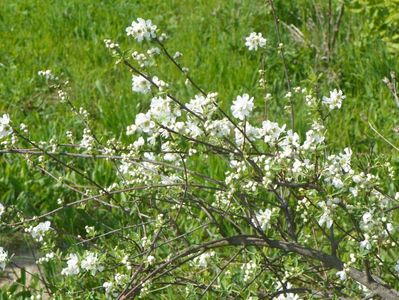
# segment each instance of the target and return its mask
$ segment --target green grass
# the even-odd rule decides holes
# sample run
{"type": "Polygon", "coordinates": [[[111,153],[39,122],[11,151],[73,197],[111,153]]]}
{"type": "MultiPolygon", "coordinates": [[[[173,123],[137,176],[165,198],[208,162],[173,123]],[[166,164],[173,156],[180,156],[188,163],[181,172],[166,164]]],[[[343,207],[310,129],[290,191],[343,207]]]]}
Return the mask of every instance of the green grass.
{"type": "MultiPolygon", "coordinates": [[[[97,126],[103,131],[119,134],[133,118],[136,112],[148,103],[148,99],[132,93],[130,89],[130,75],[127,69],[114,65],[113,59],[103,45],[103,38],[111,38],[120,42],[126,50],[137,47],[136,43],[126,38],[124,32],[125,27],[138,16],[149,18],[171,37],[167,45],[171,52],[180,51],[184,54],[183,64],[190,68],[193,77],[206,91],[218,91],[226,109],[234,96],[245,91],[258,97],[258,104],[262,105],[261,95],[256,87],[259,56],[248,52],[244,45],[244,38],[250,31],[261,31],[269,39],[266,62],[270,92],[280,97],[286,92],[281,61],[275,50],[276,40],[272,14],[260,1],[170,1],[4,1],[0,10],[0,37],[3,42],[0,48],[0,110],[9,112],[16,121],[23,121],[33,128],[32,133],[39,139],[60,135],[78,125],[62,104],[44,93],[36,75],[38,70],[48,68],[70,80],[72,99],[76,106],[84,106],[92,115],[97,126]]],[[[337,42],[336,52],[329,64],[322,62],[323,47],[320,35],[323,24],[318,24],[307,1],[302,1],[306,6],[298,12],[293,5],[276,4],[283,23],[296,25],[304,34],[307,44],[296,43],[283,25],[282,29],[291,79],[294,86],[308,82],[311,77],[318,77],[317,86],[320,96],[331,88],[340,87],[346,92],[347,98],[343,112],[336,114],[335,127],[339,133],[340,146],[362,144],[371,134],[362,120],[362,116],[370,118],[378,123],[380,129],[391,138],[396,139],[390,130],[394,127],[397,112],[386,88],[380,80],[393,69],[397,69],[397,63],[393,56],[388,56],[383,44],[377,40],[360,40],[358,32],[365,21],[347,11],[343,19],[337,42]],[[309,18],[319,30],[315,32],[305,18],[309,18]]],[[[161,77],[170,82],[182,79],[168,62],[159,64],[158,70],[161,77]]],[[[277,99],[272,106],[272,119],[287,121],[282,115],[282,99],[277,99]]],[[[194,93],[188,89],[181,97],[186,101],[194,93]]],[[[302,103],[298,103],[297,108],[299,114],[302,103]]],[[[300,130],[304,124],[299,122],[300,130]]]]}

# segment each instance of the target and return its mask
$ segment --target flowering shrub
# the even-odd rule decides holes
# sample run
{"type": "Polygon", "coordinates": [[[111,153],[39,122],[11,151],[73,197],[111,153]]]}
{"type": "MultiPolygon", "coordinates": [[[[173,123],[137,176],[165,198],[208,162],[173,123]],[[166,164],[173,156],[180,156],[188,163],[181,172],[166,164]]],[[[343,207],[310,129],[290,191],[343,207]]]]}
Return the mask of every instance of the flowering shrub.
{"type": "MultiPolygon", "coordinates": [[[[165,43],[167,36],[148,20],[138,18],[126,30],[126,34],[139,43],[148,43],[148,52],[125,51],[116,43],[108,39],[103,42],[117,61],[132,72],[132,91],[151,99],[147,109],[137,114],[126,127],[124,139],[103,139],[96,131],[89,113],[83,108],[76,108],[69,96],[67,83],[48,70],[37,73],[86,126],[81,134],[68,131],[64,140],[44,142],[33,140],[25,124],[14,124],[6,113],[0,120],[0,136],[2,140],[2,153],[22,154],[31,167],[55,180],[57,187],[68,191],[68,197],[57,201],[59,206],[38,216],[19,211],[14,207],[1,207],[0,212],[4,228],[24,232],[37,242],[41,255],[37,262],[41,271],[37,276],[43,285],[32,290],[32,295],[48,294],[56,298],[75,298],[80,297],[130,299],[136,296],[144,298],[248,298],[287,299],[377,296],[388,299],[397,299],[399,285],[398,216],[397,212],[399,195],[388,183],[395,175],[392,166],[384,161],[365,162],[348,148],[335,152],[325,135],[329,114],[339,114],[338,109],[347,101],[343,91],[335,89],[319,100],[309,87],[288,87],[286,98],[290,100],[291,117],[286,124],[280,124],[262,116],[252,97],[245,93],[232,100],[230,111],[222,110],[217,92],[205,92],[191,77],[188,69],[178,62],[181,53],[169,54],[165,43]],[[156,57],[162,55],[173,63],[196,92],[190,100],[179,99],[173,92],[174,83],[167,83],[152,73],[156,57]],[[58,214],[71,209],[77,215],[84,211],[84,232],[70,235],[58,229],[55,221],[58,214]],[[295,114],[292,104],[294,100],[303,102],[308,112],[308,128],[306,132],[295,131],[295,114]],[[103,184],[89,171],[94,162],[113,170],[113,178],[107,186],[103,184]],[[108,220],[116,220],[117,228],[108,226],[108,220]]],[[[260,51],[267,46],[261,33],[252,33],[242,41],[249,51],[260,51]]],[[[0,248],[0,268],[4,268],[9,259],[7,250],[0,248]]],[[[270,97],[261,78],[259,83],[267,101],[270,97]]]]}

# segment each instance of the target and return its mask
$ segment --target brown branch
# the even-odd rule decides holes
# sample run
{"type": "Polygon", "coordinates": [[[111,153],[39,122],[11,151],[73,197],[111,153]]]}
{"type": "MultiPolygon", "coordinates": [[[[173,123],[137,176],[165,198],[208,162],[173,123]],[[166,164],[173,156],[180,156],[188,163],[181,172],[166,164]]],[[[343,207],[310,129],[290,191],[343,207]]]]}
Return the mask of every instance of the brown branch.
{"type": "MultiPolygon", "coordinates": [[[[120,299],[130,299],[136,294],[141,287],[142,284],[164,270],[171,264],[192,254],[202,251],[229,246],[253,246],[274,248],[293,253],[322,262],[324,266],[338,270],[342,270],[344,265],[342,261],[335,257],[326,253],[294,243],[275,240],[265,240],[259,236],[239,235],[212,241],[199,245],[198,245],[182,251],[172,258],[162,264],[145,277],[140,283],[133,287],[126,293],[120,299]]],[[[372,275],[374,282],[369,282],[367,274],[355,268],[351,267],[348,270],[348,276],[367,287],[372,292],[382,297],[382,298],[390,300],[399,299],[399,292],[384,284],[382,280],[376,276],[372,275]]]]}

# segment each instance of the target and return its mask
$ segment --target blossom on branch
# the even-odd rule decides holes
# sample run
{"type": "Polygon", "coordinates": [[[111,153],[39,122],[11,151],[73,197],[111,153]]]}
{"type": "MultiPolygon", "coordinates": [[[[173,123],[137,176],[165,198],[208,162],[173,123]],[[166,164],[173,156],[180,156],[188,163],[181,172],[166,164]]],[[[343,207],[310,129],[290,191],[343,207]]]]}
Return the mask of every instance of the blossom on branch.
{"type": "Polygon", "coordinates": [[[266,45],[267,40],[262,36],[262,33],[260,33],[252,32],[246,39],[245,45],[247,46],[249,51],[257,51],[259,47],[260,48],[264,48],[266,45]]]}
{"type": "Polygon", "coordinates": [[[138,42],[143,42],[141,41],[146,40],[148,41],[155,38],[156,36],[156,32],[157,26],[152,24],[152,20],[145,20],[141,18],[137,18],[137,20],[132,22],[131,26],[126,27],[126,32],[127,36],[131,36],[135,38],[138,42]]]}

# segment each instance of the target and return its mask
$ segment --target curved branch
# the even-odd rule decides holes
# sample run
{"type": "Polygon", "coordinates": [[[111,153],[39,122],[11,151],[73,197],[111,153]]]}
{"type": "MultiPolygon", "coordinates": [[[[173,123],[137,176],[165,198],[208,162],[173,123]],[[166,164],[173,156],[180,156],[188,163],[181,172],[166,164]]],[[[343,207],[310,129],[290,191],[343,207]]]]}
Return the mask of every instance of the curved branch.
{"type": "MultiPolygon", "coordinates": [[[[344,263],[336,257],[317,250],[300,245],[296,243],[273,240],[266,240],[260,237],[251,235],[236,235],[238,236],[229,237],[209,242],[186,249],[179,253],[174,257],[160,265],[150,273],[142,280],[123,295],[121,295],[119,299],[129,299],[135,295],[141,287],[142,284],[156,275],[163,272],[166,267],[182,258],[183,258],[201,251],[229,246],[249,246],[268,247],[294,253],[322,262],[325,266],[339,270],[343,269],[344,263]]],[[[372,277],[374,281],[370,282],[366,273],[351,267],[348,272],[349,277],[367,287],[373,293],[380,296],[384,299],[391,300],[395,300],[399,299],[399,292],[388,286],[383,283],[382,279],[373,275],[372,277]]]]}

